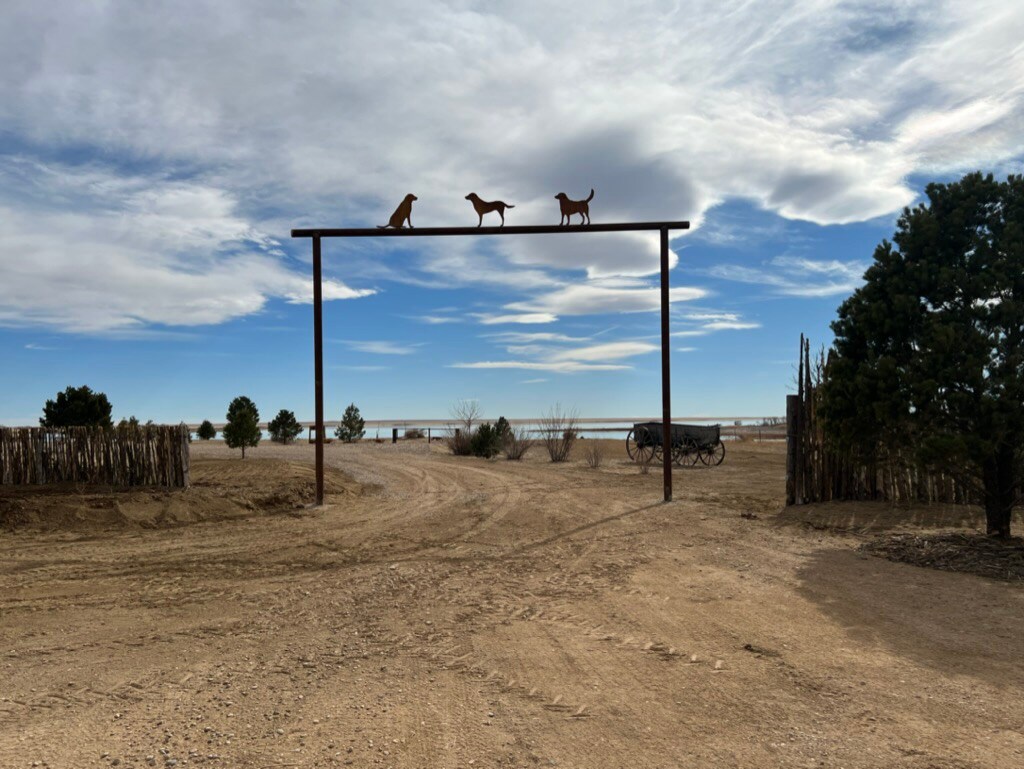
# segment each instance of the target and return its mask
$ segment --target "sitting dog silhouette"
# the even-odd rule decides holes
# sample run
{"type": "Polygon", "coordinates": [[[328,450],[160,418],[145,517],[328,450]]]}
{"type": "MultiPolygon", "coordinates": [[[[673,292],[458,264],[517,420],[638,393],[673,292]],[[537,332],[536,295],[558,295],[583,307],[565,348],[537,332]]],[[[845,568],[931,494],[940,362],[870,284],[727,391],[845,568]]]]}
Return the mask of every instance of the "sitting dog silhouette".
{"type": "Polygon", "coordinates": [[[564,192],[553,196],[560,201],[561,216],[560,225],[565,224],[571,224],[571,216],[577,214],[581,216],[581,224],[585,223],[590,225],[589,208],[589,201],[593,199],[595,190],[591,189],[590,194],[585,200],[579,201],[570,200],[564,192]]]}
{"type": "Polygon", "coordinates": [[[504,226],[504,212],[506,208],[510,209],[516,206],[500,201],[489,202],[482,200],[476,193],[472,192],[465,196],[465,199],[470,200],[479,217],[478,227],[482,226],[482,219],[485,214],[496,211],[498,212],[501,218],[501,226],[504,226]]]}
{"type": "Polygon", "coordinates": [[[416,196],[410,193],[402,201],[391,216],[387,225],[381,225],[377,227],[382,229],[390,227],[398,229],[402,229],[407,220],[410,228],[414,228],[411,222],[411,214],[412,202],[418,200],[416,196]]]}

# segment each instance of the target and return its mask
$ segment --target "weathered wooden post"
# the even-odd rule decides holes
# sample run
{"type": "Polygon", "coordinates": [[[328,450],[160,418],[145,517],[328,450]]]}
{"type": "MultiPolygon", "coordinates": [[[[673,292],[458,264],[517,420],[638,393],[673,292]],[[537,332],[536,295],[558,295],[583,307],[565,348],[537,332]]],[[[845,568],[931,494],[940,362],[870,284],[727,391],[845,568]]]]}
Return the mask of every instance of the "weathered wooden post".
{"type": "Polygon", "coordinates": [[[392,444],[396,444],[398,440],[398,428],[392,428],[392,444]]]}
{"type": "Polygon", "coordinates": [[[801,504],[797,488],[797,476],[799,436],[798,427],[798,416],[800,405],[799,395],[786,395],[787,448],[786,461],[786,505],[801,504]]]}

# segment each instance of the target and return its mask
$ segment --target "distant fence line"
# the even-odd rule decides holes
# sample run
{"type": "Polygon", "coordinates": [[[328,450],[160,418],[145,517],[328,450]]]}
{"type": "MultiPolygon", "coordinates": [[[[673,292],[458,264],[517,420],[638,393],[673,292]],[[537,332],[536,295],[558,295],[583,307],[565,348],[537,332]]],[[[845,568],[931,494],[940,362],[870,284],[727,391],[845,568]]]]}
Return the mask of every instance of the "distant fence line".
{"type": "Polygon", "coordinates": [[[917,464],[913,459],[897,449],[882,452],[871,462],[865,462],[832,446],[826,438],[818,411],[819,389],[828,372],[824,358],[815,361],[813,371],[809,342],[801,336],[798,376],[798,395],[787,395],[787,454],[786,505],[795,505],[836,500],[882,500],[896,503],[921,502],[966,504],[978,502],[971,489],[950,475],[932,471],[917,464]]]}
{"type": "Polygon", "coordinates": [[[189,429],[184,425],[151,426],[39,428],[0,428],[0,485],[32,485],[68,482],[128,487],[137,486],[189,487],[190,481],[189,429]]]}

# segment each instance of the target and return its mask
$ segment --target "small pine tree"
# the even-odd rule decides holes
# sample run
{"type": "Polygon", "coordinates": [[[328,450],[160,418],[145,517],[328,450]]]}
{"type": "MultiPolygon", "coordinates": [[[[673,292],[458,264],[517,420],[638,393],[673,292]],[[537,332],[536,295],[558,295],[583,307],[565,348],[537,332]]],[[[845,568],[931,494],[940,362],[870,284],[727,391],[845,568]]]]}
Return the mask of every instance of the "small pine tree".
{"type": "Polygon", "coordinates": [[[140,424],[139,420],[134,416],[127,418],[122,418],[119,422],[117,426],[119,429],[134,428],[138,428],[140,424]]]}
{"type": "Polygon", "coordinates": [[[486,458],[490,458],[498,454],[501,450],[502,440],[497,428],[489,423],[482,423],[473,434],[470,443],[471,451],[474,456],[486,458]]]}
{"type": "Polygon", "coordinates": [[[216,430],[213,425],[209,420],[204,420],[199,427],[196,434],[202,440],[210,440],[216,437],[216,430]]]}
{"type": "Polygon", "coordinates": [[[365,433],[365,422],[362,418],[359,409],[352,402],[346,409],[339,425],[335,431],[335,436],[346,442],[351,442],[361,439],[365,433]]]}
{"type": "Polygon", "coordinates": [[[494,426],[494,427],[501,442],[504,442],[509,433],[511,426],[507,419],[503,416],[499,416],[499,417],[494,426]]]}
{"type": "Polygon", "coordinates": [[[286,445],[301,433],[303,428],[298,422],[293,411],[281,409],[275,418],[268,425],[268,431],[272,440],[286,445]]]}
{"type": "Polygon", "coordinates": [[[259,428],[259,413],[254,403],[247,396],[239,396],[232,401],[227,412],[227,422],[222,432],[223,438],[228,448],[241,448],[244,460],[246,447],[256,447],[261,439],[261,432],[259,428]]]}

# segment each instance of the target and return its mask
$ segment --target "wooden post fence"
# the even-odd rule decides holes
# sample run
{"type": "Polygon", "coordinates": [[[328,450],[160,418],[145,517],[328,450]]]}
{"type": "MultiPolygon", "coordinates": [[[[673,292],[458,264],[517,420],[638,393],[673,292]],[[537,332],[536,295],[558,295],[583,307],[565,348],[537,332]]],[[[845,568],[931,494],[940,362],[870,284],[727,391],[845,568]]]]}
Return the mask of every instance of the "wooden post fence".
{"type": "Polygon", "coordinates": [[[0,485],[35,485],[68,482],[124,487],[135,486],[159,486],[173,488],[184,488],[190,486],[190,462],[189,431],[187,426],[151,426],[40,428],[0,428],[0,485]]]}

